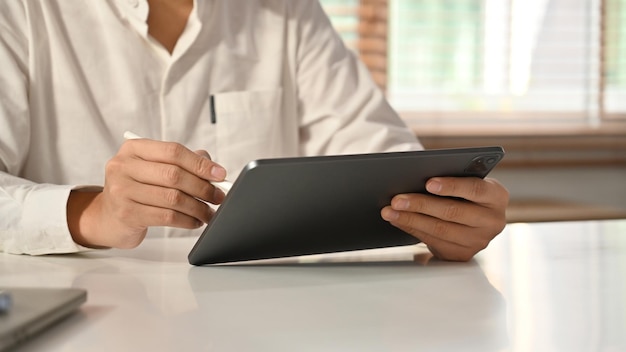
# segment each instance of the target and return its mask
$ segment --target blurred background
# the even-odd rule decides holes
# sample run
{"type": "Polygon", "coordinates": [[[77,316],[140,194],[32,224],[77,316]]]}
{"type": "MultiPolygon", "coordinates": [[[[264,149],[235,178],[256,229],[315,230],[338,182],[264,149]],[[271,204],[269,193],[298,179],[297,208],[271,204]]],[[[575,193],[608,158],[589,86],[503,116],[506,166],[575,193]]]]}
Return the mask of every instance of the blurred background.
{"type": "Polygon", "coordinates": [[[485,145],[502,145],[508,153],[505,159],[492,175],[502,181],[511,191],[512,201],[507,215],[510,222],[618,218],[626,218],[626,0],[320,0],[323,6],[348,47],[355,51],[370,69],[377,84],[385,91],[390,102],[417,134],[427,148],[440,148],[485,145]]]}

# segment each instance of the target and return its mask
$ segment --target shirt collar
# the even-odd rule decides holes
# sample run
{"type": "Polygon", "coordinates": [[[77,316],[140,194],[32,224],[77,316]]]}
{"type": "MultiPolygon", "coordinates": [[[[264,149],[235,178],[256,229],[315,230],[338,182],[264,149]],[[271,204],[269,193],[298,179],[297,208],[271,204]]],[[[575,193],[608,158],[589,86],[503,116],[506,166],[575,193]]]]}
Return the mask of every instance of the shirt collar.
{"type": "Polygon", "coordinates": [[[147,37],[148,28],[147,21],[149,10],[149,6],[147,0],[113,0],[112,2],[117,10],[121,18],[126,21],[136,30],[145,37],[147,37]]]}
{"type": "Polygon", "coordinates": [[[170,55],[150,38],[148,34],[148,29],[147,20],[149,12],[149,5],[147,0],[111,0],[117,10],[121,19],[129,23],[138,33],[155,46],[155,49],[162,58],[166,61],[174,60],[183,54],[194,42],[202,26],[201,13],[207,10],[206,1],[200,1],[194,0],[194,7],[191,13],[185,30],[181,36],[172,56],[170,55]]]}

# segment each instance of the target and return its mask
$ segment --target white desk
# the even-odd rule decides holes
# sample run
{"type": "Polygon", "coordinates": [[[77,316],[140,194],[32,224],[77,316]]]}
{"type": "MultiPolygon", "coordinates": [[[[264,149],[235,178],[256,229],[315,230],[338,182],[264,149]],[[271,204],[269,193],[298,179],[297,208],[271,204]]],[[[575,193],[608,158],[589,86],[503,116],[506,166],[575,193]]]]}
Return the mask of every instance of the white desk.
{"type": "Polygon", "coordinates": [[[490,246],[469,263],[424,262],[427,251],[419,246],[377,251],[367,254],[308,258],[308,264],[293,264],[219,267],[191,267],[185,258],[195,239],[148,239],[138,249],[99,251],[76,255],[33,257],[0,254],[0,286],[82,287],[89,291],[88,301],[79,312],[26,344],[18,351],[408,351],[626,351],[626,220],[620,221],[582,222],[510,225],[490,246]]]}

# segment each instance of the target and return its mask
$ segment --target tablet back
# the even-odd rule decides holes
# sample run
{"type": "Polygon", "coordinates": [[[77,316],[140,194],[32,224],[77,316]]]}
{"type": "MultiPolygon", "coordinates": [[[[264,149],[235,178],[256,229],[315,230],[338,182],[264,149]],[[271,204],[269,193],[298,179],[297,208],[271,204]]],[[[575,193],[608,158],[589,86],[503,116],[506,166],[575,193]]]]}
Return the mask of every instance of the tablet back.
{"type": "Polygon", "coordinates": [[[198,265],[292,256],[415,244],[417,240],[383,220],[380,215],[381,208],[390,204],[391,197],[401,193],[425,192],[425,181],[434,176],[471,176],[484,177],[504,155],[501,147],[471,148],[351,155],[257,160],[250,163],[242,172],[213,218],[197,241],[188,258],[191,264],[198,265]]]}

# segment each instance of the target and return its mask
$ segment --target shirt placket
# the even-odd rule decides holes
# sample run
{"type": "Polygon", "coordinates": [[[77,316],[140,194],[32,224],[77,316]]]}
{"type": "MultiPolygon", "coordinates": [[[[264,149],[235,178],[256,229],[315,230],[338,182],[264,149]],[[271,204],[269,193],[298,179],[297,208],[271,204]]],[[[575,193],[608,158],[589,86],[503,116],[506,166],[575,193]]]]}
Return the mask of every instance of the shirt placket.
{"type": "MultiPolygon", "coordinates": [[[[180,96],[185,89],[179,89],[173,85],[185,85],[183,77],[188,68],[180,64],[180,60],[188,51],[195,41],[200,32],[202,25],[198,15],[198,3],[194,1],[194,7],[189,17],[186,27],[177,42],[172,54],[167,53],[167,67],[164,73],[161,86],[160,97],[161,125],[161,136],[162,140],[179,141],[184,142],[186,124],[180,120],[192,112],[188,111],[188,107],[180,104],[186,100],[180,96]]],[[[197,87],[188,87],[191,89],[197,89],[197,87]]]]}
{"type": "Polygon", "coordinates": [[[160,43],[149,35],[147,22],[149,7],[147,0],[114,0],[124,20],[146,41],[147,45],[163,64],[164,69],[161,76],[159,96],[160,140],[178,140],[182,132],[178,130],[182,124],[176,121],[184,112],[185,107],[175,102],[181,99],[173,99],[169,96],[173,93],[173,84],[180,84],[179,79],[183,74],[184,67],[176,64],[179,60],[190,48],[200,32],[202,25],[198,15],[198,2],[194,1],[194,6],[184,30],[171,55],[160,43]]]}

